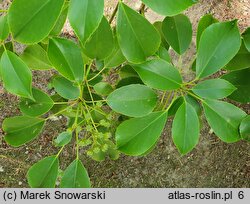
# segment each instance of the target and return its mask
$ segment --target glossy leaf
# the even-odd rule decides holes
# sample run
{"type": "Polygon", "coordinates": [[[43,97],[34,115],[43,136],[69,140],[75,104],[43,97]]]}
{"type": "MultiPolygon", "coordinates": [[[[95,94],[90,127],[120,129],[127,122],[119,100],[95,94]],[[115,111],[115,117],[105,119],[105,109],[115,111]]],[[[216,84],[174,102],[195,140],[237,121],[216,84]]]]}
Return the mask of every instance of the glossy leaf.
{"type": "Polygon", "coordinates": [[[170,46],[180,55],[184,53],[188,48],[189,47],[192,40],[192,25],[188,17],[182,14],[172,17],[166,17],[163,22],[162,25],[162,30],[165,38],[170,46]]]}
{"type": "Polygon", "coordinates": [[[0,41],[6,40],[7,36],[8,38],[9,32],[9,28],[7,19],[7,15],[4,15],[0,16],[0,41]]]}
{"type": "Polygon", "coordinates": [[[168,111],[168,115],[171,116],[175,115],[177,111],[184,102],[184,98],[183,97],[179,97],[177,98],[176,98],[170,107],[168,111]]]}
{"type": "Polygon", "coordinates": [[[105,96],[109,95],[113,90],[112,86],[110,84],[106,82],[102,82],[98,83],[93,87],[97,94],[105,96]]]}
{"type": "Polygon", "coordinates": [[[142,0],[143,2],[153,10],[158,13],[165,16],[173,16],[178,14],[185,10],[189,7],[199,1],[196,0],[142,0]]]}
{"type": "Polygon", "coordinates": [[[134,85],[130,85],[122,87],[118,89],[113,92],[108,96],[107,101],[108,105],[115,111],[122,114],[133,117],[141,117],[146,115],[152,112],[156,105],[157,101],[157,96],[155,92],[151,89],[145,86],[137,84],[132,84],[134,85]]]}
{"type": "Polygon", "coordinates": [[[250,143],[250,117],[249,115],[243,119],[240,125],[240,131],[241,137],[245,140],[249,141],[250,143]]]}
{"type": "Polygon", "coordinates": [[[47,53],[40,45],[36,44],[35,45],[31,45],[26,48],[20,57],[28,66],[30,68],[36,70],[47,70],[52,68],[52,66],[48,58],[47,53]]]}
{"type": "Polygon", "coordinates": [[[143,154],[149,150],[158,140],[165,126],[167,118],[167,112],[155,112],[140,118],[135,118],[128,120],[124,122],[117,128],[116,133],[116,141],[118,149],[122,152],[126,154],[134,156],[138,156],[143,154]]]}
{"type": "Polygon", "coordinates": [[[83,67],[84,67],[80,48],[72,41],[70,40],[59,38],[53,38],[49,40],[48,55],[49,59],[56,70],[66,78],[73,81],[81,82],[83,79],[84,71],[83,67]]]}
{"type": "Polygon", "coordinates": [[[187,102],[188,103],[194,108],[198,116],[201,116],[202,112],[202,108],[198,100],[192,96],[191,95],[187,95],[186,94],[185,99],[187,102]]]}
{"type": "Polygon", "coordinates": [[[59,16],[64,4],[64,0],[46,0],[42,1],[32,0],[14,0],[11,5],[8,14],[8,19],[11,32],[15,40],[19,42],[29,44],[36,43],[42,40],[49,35],[50,32],[53,28],[59,16]]]}
{"type": "Polygon", "coordinates": [[[21,100],[20,105],[20,109],[23,114],[29,116],[34,117],[42,115],[46,113],[53,107],[54,103],[52,99],[45,93],[42,91],[38,89],[33,88],[32,90],[33,94],[34,100],[23,98],[21,100]]]}
{"type": "Polygon", "coordinates": [[[55,24],[49,35],[52,36],[56,36],[60,34],[62,30],[67,18],[69,5],[68,2],[65,2],[65,3],[60,15],[55,24]]]}
{"type": "Polygon", "coordinates": [[[120,66],[120,65],[126,61],[126,59],[123,55],[121,50],[117,41],[117,38],[115,38],[114,43],[114,47],[113,51],[104,61],[104,66],[108,68],[112,68],[120,66]]]}
{"type": "Polygon", "coordinates": [[[152,88],[163,90],[174,90],[180,88],[182,83],[182,80],[178,70],[164,60],[160,59],[154,59],[141,64],[135,65],[133,65],[133,67],[139,75],[143,82],[148,86],[152,88]]]}
{"type": "Polygon", "coordinates": [[[173,122],[172,130],[172,134],[173,140],[176,146],[181,154],[184,155],[188,153],[198,144],[199,138],[199,132],[200,128],[199,119],[197,114],[196,111],[191,104],[190,104],[184,99],[182,104],[177,111],[173,122]]]}
{"type": "Polygon", "coordinates": [[[117,23],[117,36],[119,44],[123,54],[129,62],[136,63],[140,63],[146,60],[147,57],[155,53],[158,49],[160,45],[161,40],[160,35],[152,24],[145,19],[145,18],[129,7],[123,3],[120,2],[119,5],[117,23]]]}
{"type": "Polygon", "coordinates": [[[233,93],[237,88],[227,81],[222,79],[209,79],[211,80],[206,80],[199,83],[195,86],[192,89],[193,92],[199,96],[203,98],[216,99],[221,99],[226,97],[233,93]]]}
{"type": "Polygon", "coordinates": [[[19,96],[28,98],[33,99],[32,92],[32,74],[30,70],[27,66],[18,56],[11,52],[7,50],[3,53],[3,54],[1,58],[1,64],[0,69],[1,67],[1,73],[4,85],[7,91],[11,93],[19,96]]]}
{"type": "Polygon", "coordinates": [[[27,174],[28,182],[31,188],[54,188],[56,183],[57,175],[58,177],[59,166],[59,162],[58,157],[54,156],[49,156],[51,157],[47,157],[41,160],[32,166],[29,170],[27,174]]]}
{"type": "Polygon", "coordinates": [[[68,144],[71,140],[72,138],[72,132],[68,131],[66,131],[61,133],[60,133],[54,141],[55,146],[57,147],[61,147],[68,144]]]}
{"type": "Polygon", "coordinates": [[[197,78],[201,78],[206,77],[216,72],[223,67],[236,55],[240,48],[241,44],[241,39],[238,27],[236,21],[232,21],[230,22],[216,23],[208,27],[203,33],[200,40],[200,43],[197,55],[196,68],[196,72],[197,78]]]}
{"type": "Polygon", "coordinates": [[[153,24],[154,26],[157,30],[159,33],[161,37],[161,47],[164,47],[165,49],[169,49],[169,45],[164,36],[162,29],[162,22],[161,21],[157,21],[153,24]]]}
{"type": "Polygon", "coordinates": [[[77,159],[71,163],[67,168],[64,173],[62,178],[60,187],[63,188],[90,188],[90,186],[91,186],[89,177],[87,171],[80,160],[78,159],[77,159]]]}
{"type": "Polygon", "coordinates": [[[18,116],[10,118],[6,118],[3,122],[2,128],[6,134],[5,137],[6,142],[12,146],[17,147],[18,147],[26,143],[31,141],[36,138],[41,131],[43,127],[45,122],[44,119],[36,118],[32,118],[25,116],[18,116]]]}
{"type": "Polygon", "coordinates": [[[171,63],[171,58],[167,49],[161,46],[160,45],[159,51],[158,49],[157,55],[162,59],[170,63],[171,63]]]}
{"type": "Polygon", "coordinates": [[[3,52],[4,54],[5,49],[8,50],[13,52],[13,46],[12,42],[8,42],[4,44],[5,46],[5,48],[4,47],[4,46],[0,46],[0,57],[2,57],[3,52]]]}
{"type": "Polygon", "coordinates": [[[236,56],[224,67],[226,70],[230,70],[234,71],[235,70],[239,70],[243,69],[250,68],[250,53],[246,48],[243,42],[242,43],[242,44],[240,49],[236,56]]]}
{"type": "Polygon", "coordinates": [[[70,81],[63,77],[59,76],[58,76],[54,78],[52,84],[53,82],[53,86],[58,94],[64,98],[72,100],[77,99],[80,95],[80,91],[78,87],[74,85],[74,83],[70,81]]]}
{"type": "Polygon", "coordinates": [[[104,5],[104,0],[72,0],[70,1],[69,12],[69,19],[70,23],[76,34],[82,43],[83,44],[85,43],[88,38],[92,35],[97,28],[103,17],[104,5]]]}
{"type": "Polygon", "coordinates": [[[133,66],[127,65],[124,66],[120,68],[122,69],[119,70],[119,74],[121,78],[134,77],[138,77],[138,75],[136,71],[131,67],[133,66]]]}
{"type": "Polygon", "coordinates": [[[242,34],[245,45],[248,51],[250,52],[250,27],[242,34]]]}
{"type": "Polygon", "coordinates": [[[241,138],[239,132],[239,126],[241,122],[246,115],[246,113],[237,107],[229,103],[215,100],[208,100],[208,99],[203,102],[203,105],[205,113],[206,118],[209,124],[217,136],[223,141],[229,143],[236,142],[240,140],[241,138]]]}
{"type": "Polygon", "coordinates": [[[97,29],[85,44],[84,49],[86,55],[91,58],[100,60],[104,59],[109,56],[112,52],[114,48],[114,39],[112,30],[110,25],[105,17],[103,17],[103,18],[97,29]]]}
{"type": "Polygon", "coordinates": [[[237,89],[237,90],[232,93],[228,98],[242,103],[246,103],[250,102],[250,68],[246,69],[237,71],[234,71],[222,76],[222,78],[228,81],[234,85],[237,89]]]}
{"type": "Polygon", "coordinates": [[[207,28],[211,25],[218,22],[218,20],[214,18],[211,14],[207,14],[203,16],[200,20],[198,24],[197,34],[196,39],[196,43],[198,49],[200,41],[201,36],[206,28],[207,28]]]}
{"type": "Polygon", "coordinates": [[[134,84],[144,84],[141,79],[137,76],[133,76],[129,77],[123,78],[117,83],[116,88],[118,88],[129,85],[134,84]]]}

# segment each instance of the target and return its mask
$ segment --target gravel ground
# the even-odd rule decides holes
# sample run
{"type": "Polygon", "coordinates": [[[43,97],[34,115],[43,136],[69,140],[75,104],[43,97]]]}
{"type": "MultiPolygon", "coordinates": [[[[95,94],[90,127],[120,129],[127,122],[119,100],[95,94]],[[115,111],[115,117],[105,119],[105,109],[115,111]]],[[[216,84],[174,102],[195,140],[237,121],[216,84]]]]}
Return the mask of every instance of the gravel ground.
{"type": "MultiPolygon", "coordinates": [[[[203,118],[204,124],[201,133],[199,145],[188,155],[181,157],[172,143],[170,131],[172,120],[170,117],[161,139],[153,152],[145,157],[131,157],[123,156],[117,161],[107,161],[99,163],[93,161],[82,154],[81,158],[89,172],[94,187],[250,187],[250,158],[249,143],[244,142],[240,142],[233,144],[226,144],[220,141],[214,134],[210,133],[210,129],[203,118]]],[[[50,155],[58,151],[51,144],[52,138],[65,128],[65,120],[47,123],[44,133],[37,140],[27,145],[20,148],[14,148],[10,147],[2,140],[3,136],[2,128],[0,130],[0,187],[27,187],[27,182],[25,176],[27,170],[32,164],[45,156],[50,155]]],[[[211,13],[220,20],[239,19],[239,26],[242,31],[250,25],[250,0],[201,0],[200,3],[189,9],[186,13],[190,18],[196,30],[198,20],[204,13],[211,13]]],[[[19,114],[18,103],[18,98],[5,92],[5,91],[0,83],[0,127],[4,118],[19,114]]],[[[44,72],[34,72],[33,85],[46,91],[48,82],[51,75],[50,71],[44,72]]],[[[61,168],[64,169],[73,159],[72,148],[68,147],[63,153],[61,157],[61,168]]],[[[111,0],[105,0],[107,16],[111,14],[117,1],[111,0]]],[[[145,15],[153,22],[163,17],[156,15],[153,11],[148,11],[145,15]]],[[[189,61],[195,49],[194,42],[184,60],[189,61]]],[[[131,6],[137,9],[141,6],[137,1],[131,0],[126,2],[131,6]]],[[[0,4],[1,9],[7,7],[9,1],[5,0],[0,4]]],[[[68,24],[64,28],[65,33],[73,34],[68,24]]],[[[242,106],[246,112],[250,113],[250,106],[247,104],[242,106]]],[[[186,68],[185,74],[190,75],[186,68]]]]}

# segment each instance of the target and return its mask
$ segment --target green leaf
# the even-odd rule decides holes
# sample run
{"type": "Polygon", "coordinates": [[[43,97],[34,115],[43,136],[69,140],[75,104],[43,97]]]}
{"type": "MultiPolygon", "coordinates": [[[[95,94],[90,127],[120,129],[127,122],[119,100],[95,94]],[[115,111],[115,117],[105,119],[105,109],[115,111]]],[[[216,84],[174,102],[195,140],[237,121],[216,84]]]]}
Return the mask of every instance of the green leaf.
{"type": "Polygon", "coordinates": [[[13,51],[13,46],[12,42],[8,42],[4,44],[5,45],[5,49],[4,46],[2,44],[0,47],[0,57],[1,57],[5,50],[6,48],[6,50],[13,51]]]}
{"type": "Polygon", "coordinates": [[[137,72],[133,69],[133,67],[129,65],[126,65],[120,68],[122,69],[119,70],[119,74],[121,78],[134,77],[138,77],[138,76],[137,72]]]}
{"type": "Polygon", "coordinates": [[[62,178],[60,187],[63,188],[90,188],[90,186],[91,186],[89,177],[87,171],[80,160],[78,159],[77,159],[71,163],[67,168],[64,173],[62,178]]]}
{"type": "Polygon", "coordinates": [[[8,14],[8,19],[11,32],[15,40],[22,43],[29,44],[36,43],[42,40],[47,36],[48,36],[50,32],[53,28],[59,16],[64,4],[64,0],[45,0],[41,1],[33,0],[14,0],[11,5],[8,14]]]}
{"type": "Polygon", "coordinates": [[[132,9],[123,3],[120,2],[119,5],[117,23],[117,35],[119,44],[123,54],[129,62],[136,63],[140,63],[146,60],[147,57],[155,53],[158,49],[161,41],[160,36],[155,27],[147,20],[142,16],[132,9]]]}
{"type": "Polygon", "coordinates": [[[153,10],[158,13],[165,16],[173,16],[178,14],[185,10],[189,7],[199,1],[195,0],[142,0],[142,2],[143,2],[153,10]]]}
{"type": "Polygon", "coordinates": [[[183,104],[184,100],[184,98],[182,97],[178,97],[178,98],[174,100],[174,101],[170,107],[168,111],[168,115],[171,116],[175,115],[180,106],[183,104]]]}
{"type": "Polygon", "coordinates": [[[237,24],[235,20],[230,22],[216,23],[208,27],[203,33],[201,37],[197,55],[196,72],[197,78],[203,78],[208,76],[216,72],[223,67],[236,55],[240,48],[241,44],[241,38],[237,24]]]}
{"type": "Polygon", "coordinates": [[[139,75],[144,83],[148,86],[152,88],[163,90],[174,90],[180,88],[182,83],[182,80],[178,70],[164,60],[160,59],[154,59],[144,63],[136,65],[133,65],[133,67],[139,75]]]}
{"type": "Polygon", "coordinates": [[[222,79],[209,79],[211,80],[206,80],[199,83],[191,89],[197,95],[203,98],[214,99],[221,99],[226,97],[233,93],[237,88],[227,81],[222,79]]]}
{"type": "Polygon", "coordinates": [[[250,102],[250,68],[246,69],[237,71],[234,71],[222,76],[222,78],[228,81],[234,85],[237,89],[237,90],[232,93],[228,98],[242,103],[246,103],[250,102]]]}
{"type": "Polygon", "coordinates": [[[189,103],[194,108],[198,116],[201,116],[202,112],[202,108],[200,104],[197,99],[190,95],[186,95],[185,98],[188,104],[189,103]]]}
{"type": "Polygon", "coordinates": [[[32,90],[32,74],[30,70],[24,62],[17,56],[13,53],[7,50],[3,53],[3,54],[1,58],[1,64],[0,69],[1,67],[1,73],[4,85],[7,91],[11,93],[19,96],[28,98],[33,99],[32,90]]]}
{"type": "Polygon", "coordinates": [[[243,34],[242,34],[245,45],[248,51],[250,52],[250,27],[248,28],[247,29],[243,34]]]}
{"type": "Polygon", "coordinates": [[[126,121],[119,125],[116,131],[116,141],[118,149],[122,152],[128,155],[137,156],[141,155],[148,151],[158,140],[165,126],[167,119],[167,112],[155,112],[140,118],[134,118],[126,121]]]}
{"type": "Polygon", "coordinates": [[[242,121],[240,125],[240,131],[241,137],[245,140],[250,142],[250,117],[249,115],[245,117],[242,121]]]}
{"type": "Polygon", "coordinates": [[[7,19],[7,15],[3,15],[1,16],[0,17],[0,41],[2,41],[6,40],[7,36],[8,38],[9,32],[9,28],[7,19]]]}
{"type": "Polygon", "coordinates": [[[48,55],[49,59],[56,70],[66,78],[72,81],[75,81],[80,82],[83,80],[84,70],[83,66],[84,67],[80,48],[72,41],[70,40],[59,38],[53,38],[49,40],[48,55]]]}
{"type": "Polygon", "coordinates": [[[85,43],[88,38],[92,35],[97,28],[103,17],[104,5],[104,0],[72,0],[70,1],[69,12],[69,19],[70,23],[76,34],[82,43],[83,44],[85,43]]]}
{"type": "Polygon", "coordinates": [[[36,118],[32,118],[25,116],[18,116],[10,118],[6,118],[3,122],[2,128],[6,134],[5,137],[6,142],[12,146],[17,147],[18,147],[26,143],[31,141],[36,138],[41,131],[43,127],[45,122],[44,119],[36,118]]]}
{"type": "Polygon", "coordinates": [[[159,51],[158,49],[157,55],[162,59],[170,63],[171,63],[171,58],[169,54],[167,49],[161,46],[160,45],[159,51]]]}
{"type": "Polygon", "coordinates": [[[110,84],[106,82],[102,82],[98,83],[93,87],[97,94],[105,96],[109,95],[113,90],[112,86],[110,84]]]}
{"type": "Polygon", "coordinates": [[[117,41],[117,38],[115,38],[114,43],[114,47],[113,51],[104,61],[104,66],[108,68],[112,68],[120,66],[120,65],[126,61],[126,59],[123,55],[121,50],[117,41]]]}
{"type": "Polygon", "coordinates": [[[246,115],[246,113],[237,107],[229,103],[215,100],[208,100],[208,99],[203,102],[203,106],[205,113],[206,118],[209,124],[217,136],[223,141],[229,143],[236,142],[240,140],[241,138],[239,132],[239,126],[242,120],[246,115]]]}
{"type": "Polygon", "coordinates": [[[72,132],[68,131],[60,133],[54,141],[55,146],[57,147],[61,147],[68,144],[71,140],[72,138],[72,132]]]}
{"type": "Polygon", "coordinates": [[[161,37],[161,47],[163,47],[168,50],[169,49],[169,45],[164,36],[162,29],[162,22],[161,21],[157,21],[153,24],[155,28],[156,28],[159,33],[161,37]]]}
{"type": "Polygon", "coordinates": [[[245,69],[250,67],[250,53],[246,48],[243,42],[242,43],[241,47],[240,49],[236,56],[224,67],[227,70],[233,70],[231,71],[245,69]]]}
{"type": "Polygon", "coordinates": [[[62,30],[67,18],[69,5],[68,2],[65,2],[64,6],[58,19],[57,20],[57,21],[54,26],[49,35],[52,36],[56,36],[60,34],[62,30]]]}
{"type": "Polygon", "coordinates": [[[30,187],[35,188],[54,188],[56,183],[57,175],[58,177],[59,165],[59,161],[57,156],[49,156],[51,157],[47,157],[41,160],[32,166],[29,170],[27,174],[28,184],[29,182],[30,187]]]}
{"type": "MultiPolygon", "coordinates": [[[[99,95],[92,92],[92,96],[92,97],[89,95],[91,94],[87,91],[86,91],[84,92],[83,93],[83,98],[86,102],[87,103],[92,104],[92,99],[93,96],[93,100],[95,101],[102,100],[104,99],[99,95]]],[[[82,88],[85,90],[87,90],[87,87],[82,88]]]]}
{"type": "Polygon", "coordinates": [[[23,114],[32,117],[34,117],[42,115],[45,113],[46,113],[53,107],[54,103],[53,101],[47,94],[40,90],[34,88],[32,89],[34,100],[23,98],[21,100],[20,105],[20,109],[23,114]]]}
{"type": "Polygon", "coordinates": [[[97,29],[85,44],[84,49],[85,54],[89,57],[93,59],[95,59],[95,58],[99,60],[105,59],[107,57],[111,54],[114,48],[114,39],[112,30],[110,25],[105,17],[103,17],[103,18],[97,29]]]}
{"type": "Polygon", "coordinates": [[[53,87],[54,87],[56,92],[61,96],[66,99],[74,100],[75,99],[79,98],[80,94],[80,92],[79,87],[75,86],[73,82],[70,81],[63,77],[59,76],[58,76],[54,78],[52,84],[53,82],[53,87]]]}
{"type": "Polygon", "coordinates": [[[132,84],[134,85],[130,85],[122,87],[118,89],[113,92],[108,96],[107,101],[108,105],[115,111],[122,114],[133,117],[141,117],[146,115],[152,112],[156,105],[157,101],[157,96],[155,92],[151,89],[148,87],[142,85],[136,84],[132,84]]]}
{"type": "MultiPolygon", "coordinates": [[[[13,47],[12,42],[8,42],[4,44],[4,47],[3,45],[1,46],[0,47],[0,59],[5,51],[6,50],[13,51],[13,47]]],[[[1,67],[1,58],[0,61],[0,80],[2,80],[1,67]]]]}
{"type": "Polygon", "coordinates": [[[95,76],[98,74],[98,70],[97,72],[93,72],[88,74],[87,79],[88,77],[88,80],[92,79],[93,80],[87,82],[90,84],[88,85],[93,86],[98,83],[102,81],[103,80],[103,76],[101,75],[95,76]],[[94,77],[96,78],[93,78],[94,77]]]}
{"type": "Polygon", "coordinates": [[[47,70],[52,68],[52,66],[50,63],[46,52],[40,45],[36,44],[35,45],[31,45],[26,48],[20,57],[28,66],[30,68],[34,70],[47,70]]]}
{"type": "Polygon", "coordinates": [[[180,55],[184,53],[188,48],[189,47],[192,40],[192,25],[188,17],[182,14],[172,17],[166,17],[163,22],[162,25],[162,30],[165,38],[170,46],[180,55]]]}
{"type": "Polygon", "coordinates": [[[207,28],[211,25],[218,22],[218,20],[214,18],[211,14],[207,14],[205,15],[200,19],[197,30],[196,43],[198,49],[200,41],[201,36],[206,28],[207,28]]]}
{"type": "Polygon", "coordinates": [[[129,85],[134,84],[143,84],[142,80],[137,76],[131,76],[133,77],[129,77],[123,78],[117,83],[116,88],[118,88],[129,85]]]}
{"type": "Polygon", "coordinates": [[[181,154],[184,155],[188,153],[198,144],[199,138],[199,132],[200,128],[199,119],[195,109],[194,109],[192,105],[188,103],[184,98],[183,104],[179,107],[179,108],[176,113],[173,123],[172,130],[172,135],[174,143],[181,154]]]}

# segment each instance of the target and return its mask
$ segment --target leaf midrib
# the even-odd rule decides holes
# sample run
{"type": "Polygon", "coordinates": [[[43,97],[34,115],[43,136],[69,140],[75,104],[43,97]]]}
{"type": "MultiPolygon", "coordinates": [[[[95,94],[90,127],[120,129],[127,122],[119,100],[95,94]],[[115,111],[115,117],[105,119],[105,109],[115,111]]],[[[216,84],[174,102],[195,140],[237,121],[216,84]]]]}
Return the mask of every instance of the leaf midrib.
{"type": "MultiPolygon", "coordinates": [[[[225,36],[229,34],[230,34],[231,30],[232,30],[236,27],[234,26],[230,28],[229,31],[224,33],[216,47],[212,53],[204,66],[201,70],[199,75],[197,77],[199,78],[204,72],[204,71],[214,55],[217,51],[223,41],[225,36]]],[[[202,35],[203,37],[204,33],[204,31],[202,35]]],[[[200,45],[199,48],[200,50],[200,45]]]]}
{"type": "Polygon", "coordinates": [[[13,131],[8,132],[8,131],[6,132],[10,134],[11,133],[16,133],[16,132],[24,130],[30,128],[39,124],[40,123],[42,123],[46,121],[41,119],[39,120],[41,121],[32,124],[18,129],[13,131]]]}
{"type": "Polygon", "coordinates": [[[127,145],[127,143],[128,143],[132,140],[139,135],[150,126],[161,117],[165,114],[167,113],[165,111],[154,120],[147,124],[147,126],[146,126],[140,131],[135,135],[134,136],[129,139],[131,140],[126,141],[126,143],[120,146],[117,147],[120,148],[127,145]]]}
{"type": "Polygon", "coordinates": [[[57,160],[57,158],[56,156],[53,160],[53,161],[49,167],[48,170],[44,176],[43,176],[39,186],[40,187],[44,184],[45,180],[50,172],[52,167],[57,160]]]}
{"type": "Polygon", "coordinates": [[[61,50],[59,45],[58,47],[57,41],[53,40],[53,41],[55,44],[57,48],[60,52],[61,55],[69,68],[69,69],[71,73],[71,75],[74,79],[75,77],[74,72],[71,66],[66,57],[65,57],[63,52],[61,50]]]}
{"type": "Polygon", "coordinates": [[[27,52],[25,54],[34,60],[40,63],[49,67],[52,65],[46,63],[46,62],[39,58],[27,52]]]}
{"type": "Polygon", "coordinates": [[[118,102],[122,101],[126,102],[139,101],[145,101],[152,100],[158,98],[155,96],[153,97],[148,98],[144,98],[130,99],[126,99],[120,98],[120,101],[117,97],[115,101],[119,101],[118,102]]]}
{"type": "Polygon", "coordinates": [[[161,74],[148,69],[139,68],[149,72],[150,73],[152,73],[156,75],[164,78],[168,80],[169,81],[173,82],[174,84],[181,85],[181,83],[179,83],[170,78],[166,77],[168,76],[161,75],[161,74]]]}
{"type": "MultiPolygon", "coordinates": [[[[16,71],[15,67],[12,62],[8,52],[6,51],[7,58],[10,65],[11,65],[13,72],[14,70],[15,75],[19,82],[22,86],[22,87],[29,96],[31,96],[32,96],[32,94],[30,95],[29,90],[28,93],[24,83],[22,81],[16,71]]],[[[13,54],[15,55],[14,52],[13,54]]],[[[31,86],[30,87],[31,89],[31,86]]]]}
{"type": "MultiPolygon", "coordinates": [[[[135,32],[128,16],[123,5],[123,3],[120,3],[123,10],[126,18],[130,27],[131,27],[131,29],[136,39],[137,40],[142,52],[143,52],[144,58],[146,57],[146,52],[145,54],[144,49],[142,45],[135,32]]],[[[139,13],[138,15],[140,15],[139,13]]]]}
{"type": "Polygon", "coordinates": [[[220,112],[216,112],[211,106],[208,105],[210,104],[207,104],[204,100],[203,103],[208,107],[209,107],[210,111],[211,110],[218,116],[222,119],[223,119],[223,121],[230,125],[234,130],[235,128],[232,123],[228,122],[223,116],[218,113],[220,112]]]}
{"type": "Polygon", "coordinates": [[[182,53],[181,44],[179,36],[179,32],[176,22],[176,18],[175,17],[173,18],[175,26],[176,30],[175,28],[177,34],[178,48],[180,53],[182,53]]]}
{"type": "Polygon", "coordinates": [[[47,6],[50,1],[51,0],[46,0],[48,1],[44,3],[35,13],[31,16],[30,17],[21,28],[18,32],[17,31],[14,37],[17,38],[17,37],[28,25],[34,18],[35,17],[39,14],[44,7],[47,6]]]}

